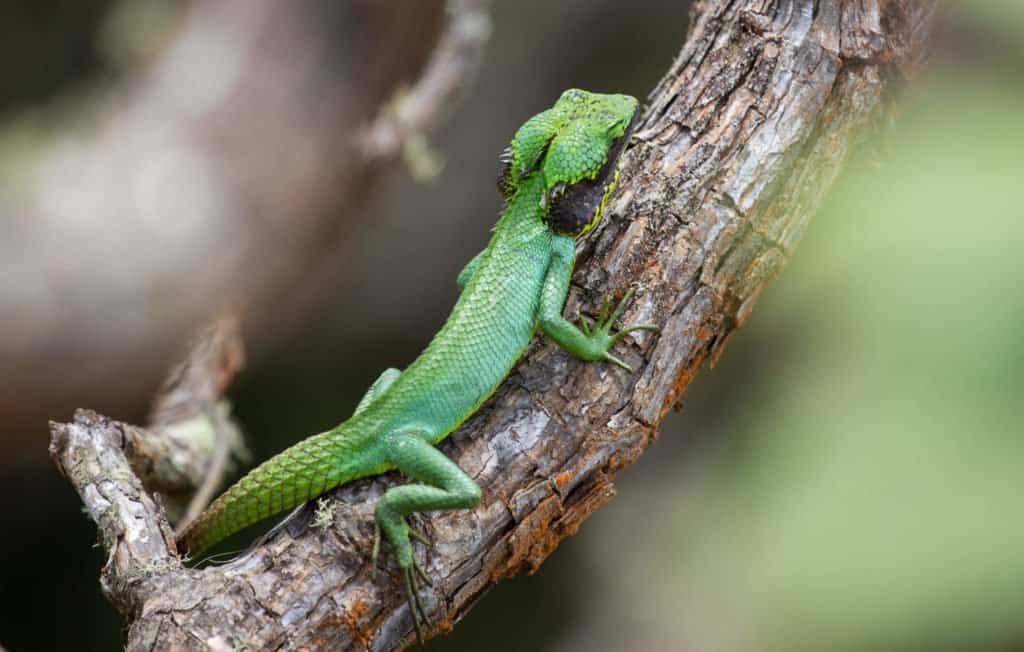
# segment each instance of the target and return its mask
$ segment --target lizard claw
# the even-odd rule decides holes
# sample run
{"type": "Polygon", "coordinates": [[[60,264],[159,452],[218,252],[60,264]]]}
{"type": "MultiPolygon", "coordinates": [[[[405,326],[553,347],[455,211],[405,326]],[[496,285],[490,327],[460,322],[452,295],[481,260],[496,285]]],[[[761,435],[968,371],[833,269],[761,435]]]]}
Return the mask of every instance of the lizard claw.
{"type": "Polygon", "coordinates": [[[403,582],[411,617],[416,632],[418,644],[422,646],[424,639],[422,626],[429,622],[419,596],[419,590],[415,568],[415,564],[408,568],[402,569],[403,582]]]}
{"type": "Polygon", "coordinates": [[[617,341],[626,335],[631,332],[644,330],[642,331],[658,332],[660,331],[660,327],[654,324],[643,324],[639,325],[635,325],[618,331],[612,336],[613,342],[617,341]]]}
{"type": "Polygon", "coordinates": [[[587,318],[581,315],[579,322],[579,327],[582,332],[587,336],[591,336],[592,332],[591,326],[588,321],[587,318]]]}
{"type": "Polygon", "coordinates": [[[622,368],[629,373],[632,373],[634,370],[631,366],[617,357],[610,354],[606,352],[603,357],[604,360],[611,363],[616,365],[622,368]]]}
{"type": "Polygon", "coordinates": [[[429,546],[431,542],[422,532],[415,528],[410,525],[407,525],[410,537],[420,542],[429,546]]]}
{"type": "Polygon", "coordinates": [[[375,519],[374,524],[374,539],[371,556],[371,564],[370,577],[371,581],[375,580],[376,576],[381,536],[381,529],[379,524],[375,519]]]}
{"type": "Polygon", "coordinates": [[[429,574],[425,571],[421,564],[414,558],[413,561],[413,567],[422,579],[427,585],[432,587],[434,586],[433,581],[429,574]]]}

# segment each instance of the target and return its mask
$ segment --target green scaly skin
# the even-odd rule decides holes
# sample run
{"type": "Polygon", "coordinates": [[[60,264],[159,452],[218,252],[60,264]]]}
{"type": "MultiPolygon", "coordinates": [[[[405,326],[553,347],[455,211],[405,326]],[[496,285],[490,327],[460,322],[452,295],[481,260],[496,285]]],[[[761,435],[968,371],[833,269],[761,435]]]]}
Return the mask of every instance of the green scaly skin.
{"type": "Polygon", "coordinates": [[[372,553],[375,563],[380,533],[394,547],[418,635],[425,615],[418,599],[417,573],[429,582],[414,558],[406,517],[415,512],[475,507],[481,500],[481,488],[456,465],[433,447],[474,413],[506,377],[538,328],[569,352],[585,360],[604,360],[632,370],[608,351],[628,331],[657,328],[646,324],[614,332],[610,329],[633,294],[629,291],[610,316],[606,306],[596,324],[577,327],[562,317],[575,257],[575,237],[592,228],[600,219],[604,202],[617,181],[618,160],[637,112],[637,101],[630,96],[594,94],[575,89],[564,92],[555,106],[531,118],[519,130],[501,158],[504,168],[498,185],[507,202],[488,245],[459,275],[460,296],[449,318],[422,354],[402,372],[390,368],[373,384],[351,418],[331,430],[306,439],[260,465],[218,498],[179,538],[179,550],[194,555],[251,524],[313,498],[343,483],[397,468],[418,483],[388,489],[375,508],[378,536],[372,553]]]}

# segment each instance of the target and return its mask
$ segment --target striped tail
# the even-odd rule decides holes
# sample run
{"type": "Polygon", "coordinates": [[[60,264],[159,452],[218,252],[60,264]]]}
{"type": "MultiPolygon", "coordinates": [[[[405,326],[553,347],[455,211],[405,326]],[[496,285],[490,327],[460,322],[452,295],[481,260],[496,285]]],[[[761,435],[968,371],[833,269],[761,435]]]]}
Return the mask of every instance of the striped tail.
{"type": "Polygon", "coordinates": [[[177,541],[178,551],[195,556],[222,540],[256,522],[288,509],[330,490],[350,478],[344,477],[340,460],[345,457],[349,442],[340,430],[335,429],[308,438],[296,444],[258,466],[220,496],[197,518],[188,525],[177,541]]]}

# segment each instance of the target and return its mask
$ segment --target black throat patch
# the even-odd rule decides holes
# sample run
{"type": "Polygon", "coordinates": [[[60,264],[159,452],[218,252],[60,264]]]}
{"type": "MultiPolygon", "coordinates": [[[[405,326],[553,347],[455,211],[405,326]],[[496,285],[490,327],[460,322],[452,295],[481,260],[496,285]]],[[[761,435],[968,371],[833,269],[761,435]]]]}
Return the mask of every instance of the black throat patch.
{"type": "Polygon", "coordinates": [[[623,135],[615,140],[609,150],[606,160],[594,178],[582,180],[572,184],[562,184],[551,189],[546,199],[547,209],[543,218],[548,227],[558,234],[576,236],[583,232],[597,220],[609,185],[614,182],[618,161],[623,149],[630,137],[640,111],[634,115],[623,135]]]}

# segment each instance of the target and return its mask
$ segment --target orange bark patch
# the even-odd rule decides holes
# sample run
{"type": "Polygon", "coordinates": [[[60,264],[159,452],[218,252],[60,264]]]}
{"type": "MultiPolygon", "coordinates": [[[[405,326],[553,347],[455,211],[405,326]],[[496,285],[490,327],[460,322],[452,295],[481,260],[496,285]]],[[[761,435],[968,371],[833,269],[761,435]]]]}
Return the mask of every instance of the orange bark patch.
{"type": "Polygon", "coordinates": [[[364,620],[366,620],[370,613],[370,609],[360,595],[355,601],[350,611],[341,613],[341,617],[348,632],[354,648],[359,650],[358,645],[363,649],[368,649],[372,640],[373,628],[360,627],[364,620]]]}
{"type": "MultiPolygon", "coordinates": [[[[604,473],[598,473],[591,485],[585,491],[574,498],[570,506],[564,505],[560,496],[552,495],[543,500],[526,516],[506,539],[508,546],[508,559],[496,566],[491,576],[491,581],[495,582],[501,578],[513,576],[525,567],[529,574],[536,572],[564,538],[577,532],[580,524],[595,510],[615,495],[614,486],[604,473]]],[[[566,477],[563,483],[573,476],[569,471],[561,473],[558,478],[566,477]]]]}

